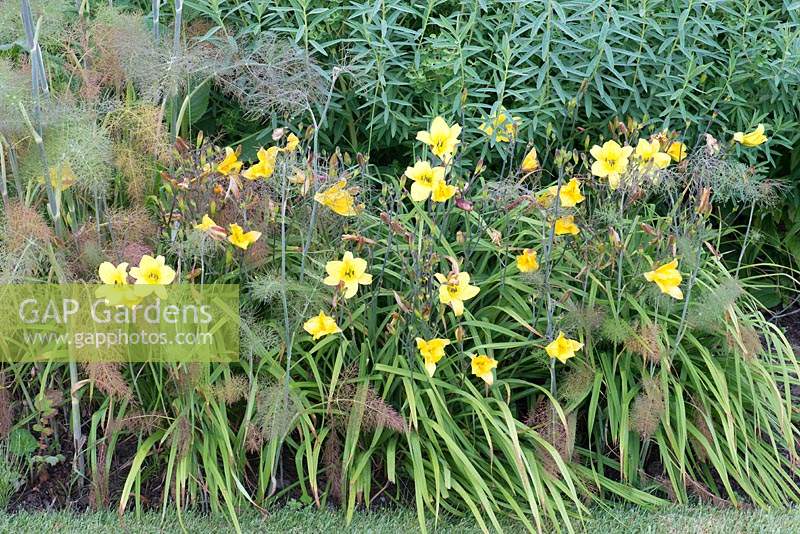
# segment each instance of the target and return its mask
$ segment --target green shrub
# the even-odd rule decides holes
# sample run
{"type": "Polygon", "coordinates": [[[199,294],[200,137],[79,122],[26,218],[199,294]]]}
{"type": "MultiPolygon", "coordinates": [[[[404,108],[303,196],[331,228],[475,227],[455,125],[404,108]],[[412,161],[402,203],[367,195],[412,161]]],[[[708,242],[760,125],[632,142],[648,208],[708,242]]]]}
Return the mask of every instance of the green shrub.
{"type": "Polygon", "coordinates": [[[341,65],[351,72],[339,77],[325,134],[331,144],[372,153],[385,162],[409,150],[413,135],[433,113],[454,116],[473,127],[503,106],[527,119],[519,137],[543,147],[607,135],[606,121],[613,116],[643,120],[657,128],[684,130],[691,145],[704,131],[729,132],[746,129],[757,122],[767,122],[778,146],[797,143],[798,108],[793,96],[800,85],[800,12],[798,6],[759,0],[736,4],[705,0],[688,4],[664,0],[616,3],[575,1],[454,2],[449,0],[365,2],[303,2],[245,3],[233,10],[222,3],[196,0],[187,2],[187,20],[207,19],[233,33],[270,31],[288,37],[307,51],[329,73],[341,65]],[[578,106],[577,116],[568,112],[570,104],[578,106]]]}

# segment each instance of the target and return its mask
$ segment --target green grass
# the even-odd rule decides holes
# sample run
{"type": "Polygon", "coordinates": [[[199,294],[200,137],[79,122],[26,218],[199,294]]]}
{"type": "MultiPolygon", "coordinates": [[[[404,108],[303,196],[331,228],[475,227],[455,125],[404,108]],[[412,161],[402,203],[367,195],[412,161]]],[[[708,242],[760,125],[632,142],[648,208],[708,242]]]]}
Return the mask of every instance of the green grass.
{"type": "MultiPolygon", "coordinates": [[[[800,531],[800,510],[750,511],[725,510],[698,506],[683,506],[654,511],[649,511],[639,508],[611,508],[607,510],[596,510],[594,516],[582,526],[584,533],[694,533],[775,533],[800,531]]],[[[245,516],[240,518],[243,532],[278,533],[311,533],[334,532],[338,534],[357,533],[377,533],[397,534],[419,531],[416,515],[412,510],[396,510],[356,514],[352,523],[347,527],[341,514],[335,512],[288,506],[265,517],[245,516]]],[[[159,514],[146,514],[138,518],[129,515],[121,523],[114,513],[108,512],[83,514],[66,512],[46,513],[25,512],[16,514],[0,513],[0,532],[33,533],[40,534],[47,531],[87,534],[104,534],[115,530],[127,534],[181,532],[181,526],[176,516],[170,514],[163,522],[159,514]]],[[[186,531],[207,534],[219,534],[233,531],[223,517],[188,515],[183,518],[186,531]]],[[[432,532],[467,534],[480,531],[471,519],[455,519],[439,525],[429,524],[432,532]]],[[[520,527],[508,524],[505,532],[523,532],[520,527]]]]}

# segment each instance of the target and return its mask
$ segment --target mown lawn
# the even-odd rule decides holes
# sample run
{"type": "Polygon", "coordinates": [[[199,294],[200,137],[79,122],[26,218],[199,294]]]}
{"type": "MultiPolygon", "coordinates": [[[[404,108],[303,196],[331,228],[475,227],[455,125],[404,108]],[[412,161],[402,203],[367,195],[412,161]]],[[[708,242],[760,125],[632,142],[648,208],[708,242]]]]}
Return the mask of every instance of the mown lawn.
{"type": "MultiPolygon", "coordinates": [[[[607,534],[620,533],[685,533],[789,533],[800,532],[800,510],[750,511],[723,510],[696,506],[685,506],[653,511],[631,508],[614,508],[596,511],[593,517],[583,525],[582,532],[607,534]]],[[[243,532],[276,533],[313,533],[334,532],[338,534],[356,533],[399,534],[419,531],[415,514],[409,510],[397,510],[357,515],[348,527],[339,513],[289,506],[264,517],[242,517],[241,525],[243,532]]],[[[114,513],[77,514],[64,512],[52,513],[35,513],[25,512],[16,514],[0,513],[0,532],[30,533],[43,534],[48,532],[92,534],[113,532],[124,533],[168,533],[179,532],[183,529],[176,516],[170,514],[164,522],[158,514],[146,514],[138,519],[132,516],[121,522],[114,513]]],[[[192,515],[186,515],[183,522],[186,531],[194,533],[219,534],[234,531],[222,518],[192,515]]],[[[470,519],[454,519],[438,525],[428,524],[432,532],[460,534],[481,532],[470,519]]],[[[522,532],[521,528],[509,525],[505,532],[522,532]]]]}

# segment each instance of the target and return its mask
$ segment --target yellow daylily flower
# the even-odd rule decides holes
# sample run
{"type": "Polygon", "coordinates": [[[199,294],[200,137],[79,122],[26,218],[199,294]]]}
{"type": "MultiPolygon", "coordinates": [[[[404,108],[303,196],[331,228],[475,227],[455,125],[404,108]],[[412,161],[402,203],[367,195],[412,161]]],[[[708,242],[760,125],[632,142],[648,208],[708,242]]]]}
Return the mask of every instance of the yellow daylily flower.
{"type": "Polygon", "coordinates": [[[325,314],[324,311],[320,311],[319,315],[311,318],[304,323],[303,327],[305,331],[311,335],[313,340],[316,340],[327,335],[341,332],[341,330],[336,323],[335,319],[325,314]]]}
{"type": "Polygon", "coordinates": [[[326,206],[339,215],[346,216],[354,216],[359,213],[360,207],[356,206],[354,197],[349,191],[345,189],[347,183],[346,180],[341,180],[326,190],[316,193],[314,197],[315,201],[326,206]]]}
{"type": "Polygon", "coordinates": [[[733,139],[744,146],[751,147],[759,146],[768,140],[764,133],[765,132],[765,128],[763,124],[758,124],[757,128],[753,131],[748,133],[739,132],[735,132],[733,139]]]}
{"type": "Polygon", "coordinates": [[[673,161],[679,162],[686,158],[688,153],[688,149],[686,145],[679,141],[670,141],[665,153],[669,154],[673,161]]]}
{"type": "Polygon", "coordinates": [[[249,180],[255,180],[259,178],[270,178],[274,173],[277,156],[279,151],[278,147],[273,146],[268,149],[260,148],[257,154],[258,162],[250,167],[241,174],[249,180]]]}
{"type": "Polygon", "coordinates": [[[138,266],[130,269],[130,276],[134,278],[137,285],[168,285],[174,281],[176,274],[174,270],[170,267],[165,265],[165,256],[159,255],[155,258],[148,255],[143,255],[138,266]]]}
{"type": "Polygon", "coordinates": [[[673,259],[672,261],[661,266],[652,271],[644,273],[644,277],[649,281],[656,283],[661,292],[669,295],[676,299],[683,300],[683,294],[679,286],[682,280],[682,276],[678,269],[678,259],[673,259]]]}
{"type": "Polygon", "coordinates": [[[286,144],[283,151],[288,152],[294,152],[299,145],[300,141],[298,137],[293,133],[288,134],[286,144]]]}
{"type": "Polygon", "coordinates": [[[539,169],[540,165],[538,161],[538,156],[537,151],[534,146],[524,157],[520,168],[522,172],[526,174],[531,173],[539,169]]]}
{"type": "Polygon", "coordinates": [[[372,275],[367,273],[367,264],[366,260],[354,257],[350,251],[346,251],[341,261],[328,261],[325,268],[328,275],[323,281],[324,285],[337,286],[341,284],[344,289],[344,298],[348,299],[352,297],[356,294],[359,285],[368,285],[372,283],[372,275]]]}
{"type": "MultiPolygon", "coordinates": [[[[51,185],[56,190],[64,191],[70,188],[75,183],[77,179],[68,161],[64,161],[60,166],[60,168],[54,167],[50,167],[49,172],[51,185]]],[[[38,183],[44,184],[45,182],[43,177],[39,176],[37,179],[38,183]]]]}
{"type": "Polygon", "coordinates": [[[418,349],[424,361],[424,366],[429,376],[432,377],[436,369],[436,364],[445,356],[445,347],[451,343],[448,339],[436,338],[427,341],[417,336],[416,341],[418,349]]]}
{"type": "Polygon", "coordinates": [[[671,156],[667,153],[660,151],[661,146],[658,140],[650,141],[644,139],[640,139],[635,150],[635,155],[643,167],[652,167],[658,169],[664,169],[671,163],[671,156]]]}
{"type": "Polygon", "coordinates": [[[108,305],[115,306],[134,306],[141,301],[141,297],[135,294],[128,282],[128,276],[127,269],[129,264],[125,262],[115,266],[111,263],[106,261],[99,266],[98,275],[101,281],[104,285],[96,289],[95,293],[95,297],[99,299],[104,299],[108,305]]]}
{"type": "Polygon", "coordinates": [[[237,224],[233,223],[229,226],[230,230],[230,234],[228,237],[228,241],[237,247],[246,250],[249,246],[257,241],[262,236],[261,232],[253,230],[252,231],[244,232],[243,228],[237,224]]]}
{"type": "Polygon", "coordinates": [[[471,359],[471,368],[472,374],[484,380],[487,385],[491,386],[494,381],[493,369],[497,368],[498,362],[492,358],[485,355],[474,355],[471,359]]]}
{"type": "Polygon", "coordinates": [[[134,288],[141,288],[146,286],[116,285],[105,284],[95,289],[95,297],[106,301],[106,305],[113,306],[123,306],[132,307],[138,305],[146,294],[141,296],[142,291],[138,291],[134,288]]]}
{"type": "Polygon", "coordinates": [[[442,203],[440,202],[445,202],[454,196],[457,191],[457,187],[447,184],[443,178],[435,178],[432,185],[431,197],[432,201],[442,203]]]}
{"type": "Polygon", "coordinates": [[[585,197],[581,194],[580,183],[576,178],[572,178],[566,185],[562,184],[560,191],[558,190],[558,186],[552,186],[547,190],[550,200],[548,203],[548,208],[558,191],[560,202],[559,200],[560,207],[569,208],[575,207],[576,205],[585,200],[585,197]]]}
{"type": "Polygon", "coordinates": [[[203,232],[216,239],[221,239],[225,237],[226,233],[224,229],[213,221],[207,213],[202,218],[201,223],[195,224],[194,228],[203,232]]]}
{"type": "Polygon", "coordinates": [[[555,235],[563,235],[567,234],[576,235],[580,232],[580,228],[574,223],[574,215],[570,215],[564,217],[558,218],[555,223],[555,235]]]}
{"type": "Polygon", "coordinates": [[[450,305],[456,317],[461,316],[464,310],[464,301],[468,300],[476,296],[479,292],[481,288],[469,284],[470,280],[470,275],[465,272],[453,273],[448,277],[436,272],[435,277],[440,284],[439,291],[439,299],[442,304],[450,305]]]}
{"type": "Polygon", "coordinates": [[[128,275],[127,270],[129,263],[123,262],[116,266],[107,261],[100,264],[98,271],[99,278],[103,284],[112,285],[128,285],[128,275]]]}
{"type": "Polygon", "coordinates": [[[231,147],[225,147],[225,158],[217,166],[217,171],[224,176],[227,176],[231,174],[236,174],[240,172],[243,162],[239,161],[237,154],[231,147]]]}
{"type": "Polygon", "coordinates": [[[490,138],[494,136],[495,142],[508,142],[515,137],[521,120],[520,117],[511,117],[502,106],[496,117],[492,120],[490,125],[483,121],[479,126],[479,130],[483,132],[490,138]]]}
{"type": "Polygon", "coordinates": [[[539,265],[536,251],[529,249],[524,249],[523,254],[516,256],[516,264],[519,271],[525,273],[538,271],[539,265]]]}
{"type": "Polygon", "coordinates": [[[563,332],[560,331],[556,339],[555,339],[545,347],[546,353],[552,358],[557,359],[562,363],[566,363],[567,360],[575,356],[575,352],[583,348],[584,344],[580,342],[566,338],[563,332]]]}
{"type": "Polygon", "coordinates": [[[607,178],[611,189],[614,190],[618,188],[621,176],[627,169],[628,159],[633,151],[633,148],[629,146],[620,146],[616,141],[610,140],[605,142],[602,146],[595,145],[590,149],[590,153],[595,159],[591,167],[591,171],[593,175],[603,178],[607,178]]]}
{"type": "Polygon", "coordinates": [[[461,126],[457,124],[449,126],[441,116],[437,116],[432,122],[431,126],[429,131],[418,131],[416,139],[431,147],[433,154],[443,160],[447,160],[452,156],[460,142],[458,138],[461,132],[461,126]]]}
{"type": "Polygon", "coordinates": [[[413,181],[410,191],[412,200],[416,202],[421,202],[427,200],[430,196],[433,188],[434,180],[439,180],[444,181],[445,172],[445,168],[441,166],[433,167],[426,161],[417,161],[412,168],[408,166],[404,174],[413,181]]]}

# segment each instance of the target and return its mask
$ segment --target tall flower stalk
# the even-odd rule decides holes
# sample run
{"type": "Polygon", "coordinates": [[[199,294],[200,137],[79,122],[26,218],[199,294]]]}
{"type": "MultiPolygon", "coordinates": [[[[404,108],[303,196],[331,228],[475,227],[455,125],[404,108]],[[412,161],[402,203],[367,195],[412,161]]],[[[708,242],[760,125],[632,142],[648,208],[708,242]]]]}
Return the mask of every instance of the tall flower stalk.
{"type": "Polygon", "coordinates": [[[39,21],[34,29],[33,17],[29,0],[21,0],[21,13],[26,39],[26,45],[29,53],[31,64],[31,74],[33,105],[33,120],[31,121],[22,103],[19,104],[21,112],[31,131],[32,136],[37,146],[45,177],[45,187],[48,199],[48,210],[56,228],[56,232],[59,236],[63,236],[63,225],[60,212],[60,202],[56,191],[49,177],[50,171],[44,146],[41,116],[41,97],[49,98],[49,87],[46,77],[41,50],[39,44],[39,30],[41,25],[39,21]]]}

